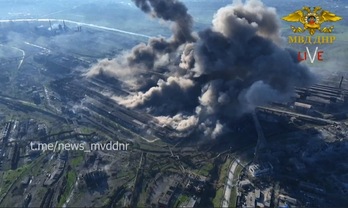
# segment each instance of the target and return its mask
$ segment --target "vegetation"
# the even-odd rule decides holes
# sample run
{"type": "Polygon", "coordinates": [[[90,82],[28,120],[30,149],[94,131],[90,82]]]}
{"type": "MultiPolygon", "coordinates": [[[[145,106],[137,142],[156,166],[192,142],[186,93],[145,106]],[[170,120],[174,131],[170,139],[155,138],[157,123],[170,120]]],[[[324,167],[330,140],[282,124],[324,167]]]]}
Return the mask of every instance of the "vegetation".
{"type": "Polygon", "coordinates": [[[228,176],[228,173],[232,159],[228,158],[224,164],[222,166],[220,170],[219,179],[217,183],[216,192],[216,194],[213,200],[213,203],[214,207],[221,207],[221,202],[223,198],[224,192],[224,185],[226,181],[226,177],[228,176]]]}
{"type": "Polygon", "coordinates": [[[67,184],[66,182],[66,187],[63,194],[62,195],[59,201],[58,206],[58,207],[62,207],[66,201],[72,191],[74,187],[75,182],[77,177],[77,173],[75,171],[71,170],[67,172],[66,176],[67,184]]]}
{"type": "MultiPolygon", "coordinates": [[[[232,189],[231,194],[230,202],[229,207],[235,207],[237,202],[237,190],[235,185],[232,189]]],[[[237,166],[234,173],[234,177],[232,183],[232,184],[236,184],[243,169],[244,168],[240,165],[237,165],[237,166]]]]}
{"type": "Polygon", "coordinates": [[[41,163],[43,158],[46,156],[44,155],[40,156],[35,162],[25,165],[15,170],[9,170],[2,173],[3,174],[1,179],[0,180],[0,198],[8,191],[12,184],[14,184],[22,177],[26,175],[30,175],[30,174],[36,173],[40,170],[37,168],[35,168],[35,166],[41,163]]]}
{"type": "Polygon", "coordinates": [[[137,207],[146,207],[146,199],[148,195],[147,189],[145,188],[149,185],[143,185],[148,183],[146,183],[147,180],[151,180],[149,178],[145,178],[142,183],[145,183],[142,185],[140,194],[139,195],[139,199],[137,205],[137,207]]]}
{"type": "Polygon", "coordinates": [[[219,187],[221,188],[217,189],[215,197],[213,200],[213,203],[214,207],[221,207],[221,202],[223,198],[224,193],[224,189],[223,187],[219,187]]]}
{"type": "Polygon", "coordinates": [[[95,132],[97,131],[93,128],[87,127],[83,127],[79,128],[82,134],[90,134],[95,132]]]}
{"type": "Polygon", "coordinates": [[[178,207],[183,204],[183,203],[188,201],[190,198],[186,195],[180,195],[177,200],[174,206],[174,207],[178,207]]]}
{"type": "Polygon", "coordinates": [[[70,161],[70,163],[73,168],[78,166],[82,164],[84,160],[84,156],[82,152],[78,151],[78,156],[77,156],[70,161]]]}
{"type": "Polygon", "coordinates": [[[209,162],[208,162],[204,164],[202,168],[198,171],[198,174],[208,177],[210,172],[213,168],[214,167],[213,163],[209,162]]]}

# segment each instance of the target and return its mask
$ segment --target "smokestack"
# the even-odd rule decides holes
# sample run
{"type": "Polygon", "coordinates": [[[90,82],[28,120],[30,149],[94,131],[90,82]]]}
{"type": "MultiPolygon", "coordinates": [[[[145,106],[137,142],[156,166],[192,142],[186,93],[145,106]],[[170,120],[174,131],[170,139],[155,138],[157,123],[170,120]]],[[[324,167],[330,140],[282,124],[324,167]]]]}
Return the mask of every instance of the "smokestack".
{"type": "Polygon", "coordinates": [[[341,79],[339,86],[340,90],[342,88],[342,84],[343,82],[344,76],[342,76],[341,79]]]}
{"type": "Polygon", "coordinates": [[[64,20],[63,21],[63,25],[64,31],[67,31],[67,27],[64,20]]]}
{"type": "Polygon", "coordinates": [[[51,20],[49,20],[50,28],[52,31],[52,27],[51,20]]]}

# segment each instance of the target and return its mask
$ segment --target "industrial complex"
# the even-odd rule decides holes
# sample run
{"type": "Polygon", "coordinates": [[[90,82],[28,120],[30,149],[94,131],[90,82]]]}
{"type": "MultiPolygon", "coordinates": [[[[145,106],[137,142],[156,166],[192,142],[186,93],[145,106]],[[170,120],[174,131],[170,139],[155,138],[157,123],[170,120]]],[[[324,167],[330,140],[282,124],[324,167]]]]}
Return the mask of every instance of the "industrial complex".
{"type": "MultiPolygon", "coordinates": [[[[123,80],[101,73],[93,77],[85,77],[86,70],[102,59],[110,60],[125,48],[144,42],[147,37],[103,27],[66,20],[55,19],[25,20],[18,21],[0,21],[0,55],[0,61],[0,207],[200,207],[342,207],[348,204],[348,166],[345,158],[348,154],[348,74],[333,74],[308,87],[295,87],[289,99],[260,105],[229,123],[229,131],[217,139],[199,139],[193,129],[179,131],[177,127],[159,122],[161,117],[153,113],[150,108],[131,108],[119,103],[115,97],[127,97],[136,93],[125,86],[123,80]],[[94,41],[98,36],[115,44],[105,49],[107,43],[94,41]],[[16,42],[10,39],[11,33],[16,42]]],[[[149,76],[168,77],[166,73],[158,71],[149,76]]],[[[199,102],[204,102],[201,95],[199,102]]]]}

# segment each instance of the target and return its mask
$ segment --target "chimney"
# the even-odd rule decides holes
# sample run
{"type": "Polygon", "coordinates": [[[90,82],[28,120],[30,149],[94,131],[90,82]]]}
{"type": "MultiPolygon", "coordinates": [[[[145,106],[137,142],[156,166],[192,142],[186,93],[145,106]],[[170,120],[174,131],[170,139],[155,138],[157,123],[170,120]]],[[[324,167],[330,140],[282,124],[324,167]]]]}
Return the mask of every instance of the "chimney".
{"type": "Polygon", "coordinates": [[[342,88],[342,84],[343,82],[344,76],[342,76],[341,79],[339,86],[340,90],[342,88]]]}

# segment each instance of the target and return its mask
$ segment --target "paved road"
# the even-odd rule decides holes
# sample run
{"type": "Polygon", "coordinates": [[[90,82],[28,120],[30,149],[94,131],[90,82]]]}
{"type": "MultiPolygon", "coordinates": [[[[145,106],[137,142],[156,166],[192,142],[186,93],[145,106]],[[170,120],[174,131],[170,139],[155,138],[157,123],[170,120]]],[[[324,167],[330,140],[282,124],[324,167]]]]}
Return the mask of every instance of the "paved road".
{"type": "Polygon", "coordinates": [[[229,207],[229,205],[232,189],[233,186],[232,181],[233,183],[235,169],[236,169],[238,165],[238,161],[236,160],[235,159],[232,163],[228,176],[228,178],[226,182],[225,189],[224,198],[222,202],[222,207],[229,207]]]}

